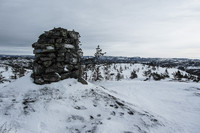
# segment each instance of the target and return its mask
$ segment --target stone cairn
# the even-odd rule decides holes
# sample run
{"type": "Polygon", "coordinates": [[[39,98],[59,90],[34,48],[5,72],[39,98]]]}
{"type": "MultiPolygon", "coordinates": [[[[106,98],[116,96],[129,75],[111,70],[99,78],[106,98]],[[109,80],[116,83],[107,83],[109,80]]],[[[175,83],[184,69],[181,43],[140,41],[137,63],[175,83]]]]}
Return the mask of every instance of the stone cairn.
{"type": "Polygon", "coordinates": [[[82,77],[81,79],[82,73],[80,61],[82,55],[83,55],[82,51],[79,47],[79,42],[80,44],[79,38],[80,36],[78,32],[72,31],[68,31],[67,29],[59,28],[54,28],[53,30],[47,31],[39,36],[39,40],[32,45],[34,49],[33,53],[35,54],[35,58],[33,66],[33,71],[32,78],[34,78],[34,83],[39,84],[44,84],[48,83],[55,82],[68,78],[74,78],[83,80],[82,77]]]}

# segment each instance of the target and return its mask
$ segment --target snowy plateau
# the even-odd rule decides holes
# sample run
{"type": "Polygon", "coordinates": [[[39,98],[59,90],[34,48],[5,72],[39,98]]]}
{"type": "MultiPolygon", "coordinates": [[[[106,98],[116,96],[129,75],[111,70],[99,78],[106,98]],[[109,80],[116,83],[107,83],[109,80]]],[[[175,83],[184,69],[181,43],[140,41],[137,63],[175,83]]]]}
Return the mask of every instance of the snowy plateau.
{"type": "Polygon", "coordinates": [[[199,82],[194,82],[195,75],[191,79],[185,78],[177,79],[173,76],[178,70],[183,75],[190,75],[186,72],[173,68],[154,67],[141,64],[127,64],[119,64],[101,65],[97,66],[100,74],[101,72],[101,80],[96,81],[92,80],[95,78],[94,73],[95,68],[89,66],[85,71],[84,78],[88,80],[88,85],[83,85],[75,79],[67,79],[54,83],[43,85],[36,85],[31,78],[31,70],[25,68],[24,76],[9,78],[13,76],[13,72],[12,67],[1,63],[0,70],[3,79],[0,85],[0,133],[200,133],[200,86],[199,82]],[[167,77],[160,80],[154,80],[155,77],[143,75],[150,70],[156,74],[163,75],[167,73],[167,77]],[[133,70],[137,76],[137,78],[130,78],[133,70]]]}

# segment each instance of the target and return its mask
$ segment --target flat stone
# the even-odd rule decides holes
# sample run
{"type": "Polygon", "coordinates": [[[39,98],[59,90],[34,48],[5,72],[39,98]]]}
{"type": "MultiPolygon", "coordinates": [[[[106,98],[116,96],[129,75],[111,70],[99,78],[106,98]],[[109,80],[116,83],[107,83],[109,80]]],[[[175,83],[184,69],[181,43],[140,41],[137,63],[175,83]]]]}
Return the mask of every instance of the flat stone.
{"type": "Polygon", "coordinates": [[[44,72],[44,68],[40,65],[39,64],[35,64],[34,69],[34,74],[38,75],[44,72]]]}
{"type": "Polygon", "coordinates": [[[35,59],[41,57],[46,57],[46,54],[36,54],[35,57],[35,59]]]}
{"type": "Polygon", "coordinates": [[[74,49],[75,48],[74,45],[70,44],[64,44],[64,47],[68,49],[74,49]]]}
{"type": "Polygon", "coordinates": [[[71,39],[64,39],[64,43],[69,44],[73,43],[73,40],[71,39]]]}
{"type": "Polygon", "coordinates": [[[78,82],[83,83],[81,84],[87,85],[88,84],[87,81],[82,78],[78,78],[78,82]]]}
{"type": "Polygon", "coordinates": [[[53,49],[35,49],[37,50],[33,50],[33,52],[34,54],[47,53],[55,52],[55,50],[53,49]]]}
{"type": "Polygon", "coordinates": [[[67,49],[63,48],[57,51],[59,53],[66,53],[67,51],[67,49]]]}
{"type": "Polygon", "coordinates": [[[42,85],[44,82],[45,81],[41,78],[36,78],[34,82],[34,83],[42,85]]]}
{"type": "Polygon", "coordinates": [[[61,75],[61,79],[65,79],[70,78],[70,73],[61,73],[63,74],[59,74],[61,75]]]}
{"type": "Polygon", "coordinates": [[[63,57],[57,57],[57,60],[58,62],[62,62],[66,59],[63,57]]]}
{"type": "Polygon", "coordinates": [[[40,60],[43,61],[51,61],[53,59],[49,57],[40,57],[40,60]]]}
{"type": "Polygon", "coordinates": [[[74,68],[74,66],[72,65],[68,65],[67,69],[70,71],[72,71],[74,68]]]}
{"type": "Polygon", "coordinates": [[[43,61],[43,65],[46,67],[49,67],[52,63],[52,61],[46,61],[44,63],[43,61]]]}
{"type": "Polygon", "coordinates": [[[62,43],[62,38],[58,38],[57,40],[56,38],[56,43],[62,43]]]}
{"type": "Polygon", "coordinates": [[[53,44],[55,43],[55,39],[49,39],[48,43],[53,44]]]}
{"type": "Polygon", "coordinates": [[[56,73],[57,71],[57,70],[56,66],[53,66],[49,67],[45,69],[45,73],[56,73]]]}
{"type": "Polygon", "coordinates": [[[61,79],[59,75],[57,74],[47,74],[49,75],[44,75],[42,76],[44,80],[45,81],[52,82],[56,82],[60,80],[61,79]]]}
{"type": "Polygon", "coordinates": [[[67,30],[61,30],[61,34],[63,37],[67,36],[67,30]]]}
{"type": "Polygon", "coordinates": [[[71,58],[70,61],[70,63],[74,65],[77,64],[77,58],[71,58]]]}
{"type": "Polygon", "coordinates": [[[54,53],[50,53],[49,52],[48,57],[53,58],[57,57],[56,56],[54,53]]]}
{"type": "Polygon", "coordinates": [[[77,79],[78,78],[80,73],[79,70],[76,70],[71,72],[71,76],[72,78],[76,78],[77,79]]]}
{"type": "Polygon", "coordinates": [[[64,52],[63,53],[59,53],[56,55],[61,57],[65,56],[65,53],[64,52]]]}

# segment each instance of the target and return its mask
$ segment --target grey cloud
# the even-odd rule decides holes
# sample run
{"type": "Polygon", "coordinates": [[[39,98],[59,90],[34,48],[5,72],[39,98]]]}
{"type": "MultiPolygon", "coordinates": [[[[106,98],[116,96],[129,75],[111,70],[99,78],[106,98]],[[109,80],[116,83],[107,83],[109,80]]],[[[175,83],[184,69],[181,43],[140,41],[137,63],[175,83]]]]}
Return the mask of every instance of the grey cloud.
{"type": "MultiPolygon", "coordinates": [[[[43,1],[35,0],[36,1],[28,0],[1,0],[0,9],[0,47],[6,46],[13,47],[23,47],[25,48],[30,47],[33,42],[37,41],[39,35],[45,31],[52,29],[54,27],[63,27],[71,30],[74,29],[81,34],[81,38],[80,38],[85,55],[93,55],[96,46],[99,45],[106,50],[109,55],[116,55],[118,54],[126,56],[154,56],[153,52],[144,52],[147,51],[151,51],[152,47],[157,48],[157,51],[160,51],[157,56],[164,56],[169,57],[174,56],[183,56],[192,57],[194,56],[191,52],[191,56],[187,53],[187,55],[177,55],[178,51],[182,46],[186,47],[199,42],[200,40],[194,34],[200,34],[199,20],[199,10],[197,10],[200,5],[198,1],[192,0],[145,0],[141,1],[135,0],[87,0],[61,0],[57,1],[53,0],[41,0],[43,1]],[[166,51],[162,47],[174,48],[173,53],[169,54],[170,53],[162,54],[166,51]],[[191,37],[191,41],[185,37],[191,37]],[[186,33],[190,30],[190,34],[186,33]]],[[[195,44],[195,48],[199,48],[195,44]]],[[[24,51],[28,54],[28,51],[24,51]]]]}

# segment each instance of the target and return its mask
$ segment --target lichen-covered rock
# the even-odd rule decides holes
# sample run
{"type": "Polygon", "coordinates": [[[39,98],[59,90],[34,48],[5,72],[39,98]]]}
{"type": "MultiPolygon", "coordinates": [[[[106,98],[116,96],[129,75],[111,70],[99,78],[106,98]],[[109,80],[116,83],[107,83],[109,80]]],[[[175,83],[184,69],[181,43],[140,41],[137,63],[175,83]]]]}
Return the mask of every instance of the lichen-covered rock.
{"type": "Polygon", "coordinates": [[[59,28],[54,28],[53,30],[47,31],[40,35],[38,41],[31,45],[34,49],[33,53],[35,54],[34,66],[32,77],[34,78],[34,82],[37,84],[44,84],[54,82],[56,82],[63,79],[70,78],[81,78],[81,68],[80,59],[82,55],[82,51],[79,47],[79,42],[80,44],[79,38],[80,36],[78,32],[72,31],[68,31],[67,29],[59,28]]]}

